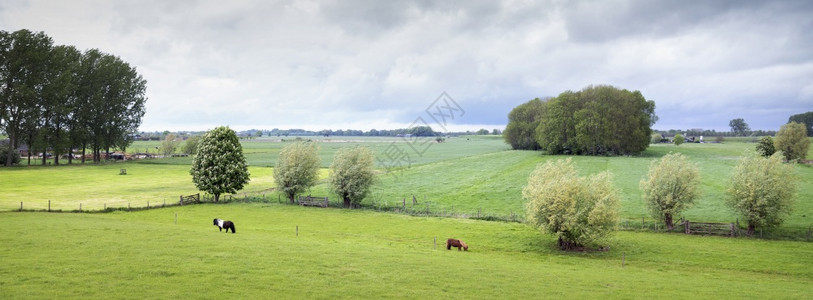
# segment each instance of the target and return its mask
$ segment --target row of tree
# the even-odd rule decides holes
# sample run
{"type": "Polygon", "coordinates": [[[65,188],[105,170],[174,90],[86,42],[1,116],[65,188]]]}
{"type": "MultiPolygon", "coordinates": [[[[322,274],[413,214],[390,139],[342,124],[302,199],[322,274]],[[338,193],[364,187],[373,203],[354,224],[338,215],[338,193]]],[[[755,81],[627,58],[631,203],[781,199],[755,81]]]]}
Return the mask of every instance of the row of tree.
{"type": "MultiPolygon", "coordinates": [[[[564,250],[602,246],[607,242],[607,238],[615,230],[618,221],[619,199],[618,191],[613,187],[607,172],[581,178],[570,159],[566,159],[540,164],[530,175],[527,186],[523,190],[523,197],[527,200],[526,207],[527,220],[530,225],[557,236],[559,247],[564,250]]],[[[791,214],[796,184],[793,165],[785,164],[781,155],[777,153],[766,158],[752,153],[743,157],[734,169],[726,194],[725,203],[742,217],[747,223],[749,236],[758,228],[771,228],[779,225],[791,214]]],[[[652,217],[663,222],[670,231],[673,227],[675,219],[682,211],[692,206],[699,195],[700,172],[698,167],[681,154],[670,153],[659,160],[653,160],[647,173],[640,183],[644,199],[652,217]]]]}
{"type": "MultiPolygon", "coordinates": [[[[203,135],[197,145],[197,149],[190,172],[197,188],[213,195],[216,203],[221,194],[234,193],[242,189],[250,181],[250,176],[240,142],[235,132],[227,127],[218,127],[203,135]]],[[[333,191],[340,196],[347,207],[360,203],[369,192],[374,179],[374,159],[372,151],[367,147],[342,148],[336,153],[330,168],[330,182],[333,191]]],[[[317,183],[321,161],[316,143],[299,141],[285,146],[281,151],[274,169],[274,177],[278,190],[287,196],[290,202],[294,204],[296,195],[301,194],[317,183]]]]}
{"type": "Polygon", "coordinates": [[[657,120],[655,113],[655,103],[645,99],[640,92],[600,85],[587,87],[577,92],[567,91],[553,98],[543,100],[537,98],[516,107],[509,114],[509,122],[503,134],[504,138],[514,149],[535,150],[544,150],[551,154],[622,155],[639,153],[648,147],[652,131],[651,127],[657,120]]]}
{"type": "MultiPolygon", "coordinates": [[[[60,154],[71,154],[73,149],[81,149],[84,162],[85,149],[90,149],[96,162],[100,161],[102,151],[109,153],[111,148],[125,148],[131,141],[131,134],[137,131],[145,112],[146,92],[146,81],[129,64],[118,57],[93,49],[82,52],[72,46],[54,45],[52,39],[43,32],[33,32],[24,29],[13,32],[0,31],[0,127],[9,137],[8,152],[13,152],[21,143],[29,146],[29,159],[34,150],[53,153],[57,164],[60,154]]],[[[11,165],[10,154],[2,164],[11,165]]],[[[69,155],[69,164],[73,158],[69,155]]]]}

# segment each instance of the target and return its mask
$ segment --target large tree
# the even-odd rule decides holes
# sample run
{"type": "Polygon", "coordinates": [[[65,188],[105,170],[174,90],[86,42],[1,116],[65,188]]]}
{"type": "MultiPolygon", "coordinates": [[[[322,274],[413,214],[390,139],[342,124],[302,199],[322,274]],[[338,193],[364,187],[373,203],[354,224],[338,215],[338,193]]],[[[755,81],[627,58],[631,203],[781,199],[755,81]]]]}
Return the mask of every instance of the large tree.
{"type": "Polygon", "coordinates": [[[793,205],[793,196],[795,192],[795,177],[793,165],[783,163],[782,156],[778,152],[768,158],[764,158],[754,153],[749,153],[740,159],[734,170],[730,184],[726,191],[726,204],[734,210],[748,222],[748,234],[752,235],[757,227],[764,227],[768,228],[778,226],[790,215],[793,205]]]}
{"type": "Polygon", "coordinates": [[[813,137],[813,111],[812,111],[804,113],[795,115],[789,117],[788,123],[794,122],[801,123],[805,125],[807,132],[808,137],[813,137]]]}
{"type": "Polygon", "coordinates": [[[609,173],[603,173],[587,177],[579,177],[578,172],[573,166],[570,159],[547,163],[537,166],[528,179],[528,184],[522,191],[524,199],[528,201],[526,205],[527,221],[533,226],[558,237],[558,245],[562,250],[574,249],[586,246],[596,246],[606,242],[606,238],[614,231],[618,219],[619,197],[610,180],[609,173]]]}
{"type": "Polygon", "coordinates": [[[350,207],[358,204],[368,195],[374,179],[374,156],[370,148],[357,146],[353,148],[343,148],[336,152],[330,168],[331,170],[330,178],[331,188],[338,196],[342,198],[346,207],[350,207]]]}
{"type": "Polygon", "coordinates": [[[284,147],[281,151],[274,169],[274,177],[278,190],[286,195],[292,204],[295,202],[295,196],[307,190],[314,185],[318,179],[318,174],[321,164],[321,160],[318,154],[318,147],[316,143],[310,142],[295,142],[284,147]]]}
{"type": "Polygon", "coordinates": [[[508,115],[508,124],[506,128],[503,132],[503,138],[513,149],[522,150],[539,150],[539,145],[535,138],[535,130],[539,123],[545,115],[545,101],[536,98],[514,108],[508,115]]]}
{"type": "Polygon", "coordinates": [[[747,134],[747,132],[751,130],[750,129],[749,125],[745,122],[745,120],[741,118],[736,118],[738,119],[732,119],[729,123],[731,130],[735,135],[739,135],[743,136],[747,134]]]}
{"type": "Polygon", "coordinates": [[[546,113],[536,129],[536,140],[541,148],[552,154],[621,155],[640,153],[649,146],[652,125],[657,121],[654,102],[646,100],[640,92],[599,85],[601,86],[589,86],[578,92],[567,91],[548,101],[546,107],[546,113]]]}
{"type": "Polygon", "coordinates": [[[694,200],[700,196],[699,185],[699,169],[695,164],[689,163],[686,157],[679,153],[669,153],[658,160],[652,160],[647,175],[641,180],[640,185],[646,203],[651,215],[655,218],[664,222],[668,230],[672,230],[674,226],[674,217],[692,205],[694,200]]]}
{"type": "Polygon", "coordinates": [[[777,134],[774,143],[776,151],[781,151],[787,161],[805,160],[811,142],[808,136],[805,125],[797,122],[792,122],[782,126],[777,134]]]}
{"type": "Polygon", "coordinates": [[[228,193],[234,193],[242,189],[250,181],[250,175],[239,139],[234,131],[227,127],[221,126],[209,131],[203,135],[192,163],[192,167],[190,171],[193,181],[198,189],[214,195],[214,202],[218,201],[221,194],[228,193]]]}

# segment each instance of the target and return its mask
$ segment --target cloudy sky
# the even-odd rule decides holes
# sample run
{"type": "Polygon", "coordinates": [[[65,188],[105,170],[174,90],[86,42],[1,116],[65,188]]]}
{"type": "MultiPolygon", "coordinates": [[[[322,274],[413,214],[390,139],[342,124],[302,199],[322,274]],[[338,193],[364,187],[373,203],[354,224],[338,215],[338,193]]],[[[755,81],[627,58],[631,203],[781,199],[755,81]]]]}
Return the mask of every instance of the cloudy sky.
{"type": "Polygon", "coordinates": [[[657,129],[701,128],[728,131],[729,120],[743,117],[752,129],[777,130],[792,115],[813,110],[813,1],[513,1],[267,1],[35,1],[3,0],[0,4],[0,30],[13,31],[24,28],[47,33],[58,44],[74,45],[81,49],[96,48],[119,57],[133,65],[148,82],[148,102],[141,130],[205,130],[224,124],[236,129],[304,128],[309,129],[387,129],[408,127],[417,120],[429,120],[426,111],[444,91],[458,108],[447,126],[452,130],[504,128],[510,109],[531,99],[600,84],[641,91],[647,99],[656,101],[657,129]]]}

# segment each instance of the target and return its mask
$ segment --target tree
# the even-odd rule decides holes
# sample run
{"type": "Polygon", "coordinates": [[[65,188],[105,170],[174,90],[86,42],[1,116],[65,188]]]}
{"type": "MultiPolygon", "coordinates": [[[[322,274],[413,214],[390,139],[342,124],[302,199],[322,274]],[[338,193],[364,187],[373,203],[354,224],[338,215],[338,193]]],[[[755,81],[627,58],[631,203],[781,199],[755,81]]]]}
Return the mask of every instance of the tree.
{"type": "Polygon", "coordinates": [[[283,192],[289,199],[293,205],[296,195],[305,191],[314,185],[318,178],[318,172],[321,164],[321,160],[318,154],[318,149],[317,144],[310,142],[295,142],[284,147],[281,151],[274,169],[274,178],[279,191],[283,192]]]}
{"type": "Polygon", "coordinates": [[[498,129],[493,129],[491,133],[493,135],[500,135],[503,133],[498,129]]]}
{"type": "Polygon", "coordinates": [[[787,161],[805,160],[811,142],[807,135],[807,132],[804,124],[792,122],[782,126],[776,136],[774,144],[777,151],[781,151],[787,161]]]}
{"type": "Polygon", "coordinates": [[[209,131],[203,135],[192,163],[192,167],[190,171],[193,181],[198,189],[214,195],[214,202],[218,202],[220,195],[226,193],[234,193],[242,189],[250,181],[250,175],[239,139],[234,131],[227,127],[221,126],[209,131]]]}
{"type": "Polygon", "coordinates": [[[781,224],[790,214],[793,206],[793,196],[795,192],[795,176],[793,166],[782,162],[781,154],[777,153],[768,158],[764,158],[752,153],[748,153],[740,159],[733,172],[730,185],[726,191],[726,204],[741,216],[748,222],[748,234],[752,235],[757,227],[771,228],[781,224]]]}
{"type": "Polygon", "coordinates": [[[674,217],[692,205],[694,200],[700,196],[699,186],[699,171],[697,166],[688,162],[686,157],[679,153],[669,153],[661,158],[660,161],[654,160],[650,163],[648,174],[640,181],[640,187],[643,193],[643,197],[651,214],[654,218],[664,222],[668,230],[672,230],[674,226],[674,217]]]}
{"type": "Polygon", "coordinates": [[[10,151],[9,153],[9,149],[5,147],[1,147],[3,148],[0,148],[0,162],[5,162],[7,161],[9,156],[11,156],[11,165],[18,164],[20,163],[20,158],[21,160],[20,154],[16,151],[10,151]],[[11,155],[8,154],[11,153],[11,155]]]}
{"type": "Polygon", "coordinates": [[[200,140],[200,136],[192,136],[188,138],[187,138],[184,144],[182,152],[191,155],[196,154],[197,150],[200,140]]]}
{"type": "Polygon", "coordinates": [[[680,144],[684,143],[684,139],[683,135],[678,133],[674,136],[673,143],[677,146],[682,145],[680,144]]]}
{"type": "Polygon", "coordinates": [[[789,118],[788,123],[795,122],[805,124],[806,130],[807,130],[807,134],[809,137],[813,137],[813,111],[812,111],[804,113],[795,115],[794,115],[789,118]]]}
{"type": "Polygon", "coordinates": [[[618,218],[619,196],[613,187],[609,177],[609,173],[603,173],[587,177],[579,177],[577,171],[573,166],[570,159],[538,165],[528,178],[528,185],[522,190],[523,198],[528,201],[526,205],[527,221],[533,226],[543,231],[557,235],[559,247],[564,250],[575,249],[585,246],[593,246],[606,242],[606,239],[615,228],[618,218]]]}
{"type": "Polygon", "coordinates": [[[536,139],[541,149],[551,154],[616,155],[637,154],[649,147],[652,132],[651,127],[657,120],[655,113],[655,102],[645,99],[640,92],[599,85],[601,86],[589,86],[578,92],[566,91],[548,101],[546,107],[546,113],[536,130],[536,139]]]}
{"type": "Polygon", "coordinates": [[[374,172],[373,153],[369,148],[356,146],[355,148],[343,148],[338,150],[330,167],[331,172],[330,178],[331,188],[338,196],[342,198],[346,207],[351,207],[351,205],[358,204],[367,196],[374,181],[374,172]]]}
{"type": "Polygon", "coordinates": [[[163,141],[160,148],[165,158],[166,157],[171,156],[177,149],[180,142],[174,134],[168,134],[163,141]]]}
{"type": "Polygon", "coordinates": [[[663,136],[659,133],[654,133],[650,135],[650,144],[655,144],[660,143],[663,138],[663,136]]]}
{"type": "Polygon", "coordinates": [[[769,136],[765,136],[761,138],[756,146],[756,152],[760,155],[764,157],[769,157],[773,155],[776,151],[773,139],[769,136]]]}
{"type": "Polygon", "coordinates": [[[747,123],[742,118],[738,118],[730,121],[729,126],[731,127],[731,131],[736,135],[738,135],[745,136],[750,129],[747,123]]]}
{"type": "Polygon", "coordinates": [[[535,138],[535,131],[545,114],[545,101],[535,98],[512,109],[508,116],[509,121],[507,126],[503,133],[503,138],[513,149],[520,150],[539,150],[539,145],[535,138]]]}

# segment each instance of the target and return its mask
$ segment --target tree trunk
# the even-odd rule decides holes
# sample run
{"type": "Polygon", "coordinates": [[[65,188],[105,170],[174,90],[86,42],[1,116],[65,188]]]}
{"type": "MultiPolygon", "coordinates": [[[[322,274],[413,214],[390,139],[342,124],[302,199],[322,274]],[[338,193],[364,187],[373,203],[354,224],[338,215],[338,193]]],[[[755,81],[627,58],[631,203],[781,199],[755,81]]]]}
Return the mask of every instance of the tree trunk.
{"type": "Polygon", "coordinates": [[[664,215],[664,220],[668,231],[670,231],[673,229],[674,225],[673,221],[673,217],[672,215],[667,213],[667,214],[664,215]]]}
{"type": "Polygon", "coordinates": [[[755,224],[751,222],[749,222],[748,227],[747,235],[750,236],[752,236],[754,234],[755,230],[755,224]]]}
{"type": "Polygon", "coordinates": [[[215,193],[214,196],[214,202],[218,202],[220,194],[219,193],[215,193]]]}
{"type": "Polygon", "coordinates": [[[294,194],[290,194],[288,195],[290,202],[290,204],[295,204],[295,196],[294,194]]]}
{"type": "Polygon", "coordinates": [[[350,198],[346,196],[342,197],[344,202],[344,206],[350,208],[352,204],[350,198]]]}

